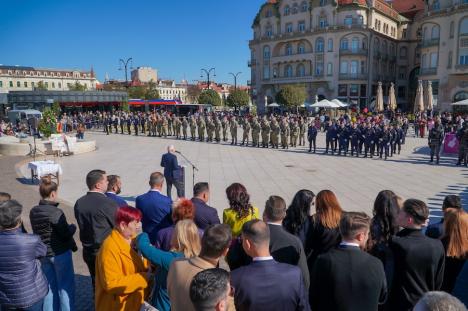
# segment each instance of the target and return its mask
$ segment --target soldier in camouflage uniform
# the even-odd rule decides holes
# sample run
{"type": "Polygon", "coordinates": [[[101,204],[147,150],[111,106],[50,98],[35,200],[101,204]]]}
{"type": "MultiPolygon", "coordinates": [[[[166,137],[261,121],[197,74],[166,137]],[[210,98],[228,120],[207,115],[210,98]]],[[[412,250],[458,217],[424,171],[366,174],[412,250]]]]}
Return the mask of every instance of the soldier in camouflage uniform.
{"type": "Polygon", "coordinates": [[[183,139],[186,140],[187,138],[187,131],[188,123],[186,118],[185,115],[182,119],[181,125],[182,129],[182,131],[183,139]]]}
{"type": "Polygon", "coordinates": [[[199,116],[198,121],[198,137],[200,142],[203,142],[205,137],[205,132],[206,124],[204,120],[203,116],[199,116]]]}
{"type": "Polygon", "coordinates": [[[195,141],[197,125],[197,122],[194,116],[192,115],[189,120],[189,123],[191,135],[191,140],[194,141],[195,141]]]}
{"type": "Polygon", "coordinates": [[[252,127],[251,125],[252,131],[252,139],[253,147],[260,147],[259,140],[261,129],[261,127],[257,117],[255,117],[252,122],[252,127]]]}
{"type": "Polygon", "coordinates": [[[299,117],[298,127],[299,125],[299,146],[305,145],[305,135],[307,131],[307,123],[305,117],[303,120],[302,116],[300,119],[299,117]]]}
{"type": "Polygon", "coordinates": [[[173,120],[172,116],[168,115],[167,118],[167,135],[172,136],[173,134],[173,120]]]}
{"type": "Polygon", "coordinates": [[[175,116],[173,120],[174,130],[176,138],[176,139],[180,139],[181,122],[179,118],[180,117],[175,116]]]}
{"type": "Polygon", "coordinates": [[[222,128],[223,137],[223,141],[227,141],[227,134],[228,124],[228,120],[226,116],[225,115],[221,122],[222,128]]]}
{"type": "Polygon", "coordinates": [[[291,120],[290,125],[290,146],[292,147],[296,147],[297,145],[297,140],[299,133],[299,129],[298,122],[295,120],[291,120]]]}
{"type": "Polygon", "coordinates": [[[280,126],[281,144],[283,149],[288,149],[289,147],[288,141],[289,135],[289,123],[288,123],[286,118],[284,118],[281,122],[280,126]]]}
{"type": "Polygon", "coordinates": [[[230,121],[230,125],[231,141],[232,139],[231,145],[237,145],[237,133],[238,123],[235,116],[232,116],[231,120],[230,121]]]}
{"type": "Polygon", "coordinates": [[[162,130],[161,135],[165,137],[166,138],[167,138],[168,132],[168,121],[167,117],[163,115],[162,118],[162,130]]]}
{"type": "Polygon", "coordinates": [[[217,143],[219,143],[221,139],[220,138],[222,125],[220,119],[219,120],[218,116],[215,116],[214,122],[215,124],[215,130],[214,128],[215,134],[215,139],[217,143]]]}
{"type": "Polygon", "coordinates": [[[158,113],[157,120],[157,126],[158,136],[161,137],[162,137],[163,118],[161,114],[160,116],[158,113]]]}
{"type": "Polygon", "coordinates": [[[272,122],[271,123],[271,139],[272,147],[278,149],[279,145],[279,140],[280,128],[276,118],[273,118],[272,122]]]}
{"type": "Polygon", "coordinates": [[[270,129],[270,125],[266,117],[264,117],[262,121],[261,129],[262,139],[262,148],[268,148],[269,143],[270,129]]]}
{"type": "Polygon", "coordinates": [[[248,146],[249,137],[250,129],[251,131],[251,126],[249,121],[247,117],[246,116],[243,120],[242,126],[243,130],[243,136],[242,145],[243,147],[244,143],[248,146]],[[246,144],[245,142],[246,140],[246,144]]]}
{"type": "Polygon", "coordinates": [[[206,124],[207,132],[207,142],[211,142],[213,141],[213,137],[215,126],[214,122],[211,117],[208,117],[207,120],[206,124]]]}

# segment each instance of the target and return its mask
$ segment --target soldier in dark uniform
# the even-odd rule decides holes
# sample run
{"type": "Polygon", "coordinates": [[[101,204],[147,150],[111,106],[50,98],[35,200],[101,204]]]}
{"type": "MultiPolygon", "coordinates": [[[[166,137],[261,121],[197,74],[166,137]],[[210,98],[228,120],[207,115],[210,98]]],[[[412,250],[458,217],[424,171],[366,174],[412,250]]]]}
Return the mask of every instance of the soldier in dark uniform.
{"type": "Polygon", "coordinates": [[[118,132],[118,124],[119,120],[118,116],[114,115],[113,118],[113,124],[116,135],[118,132]]]}
{"type": "Polygon", "coordinates": [[[350,134],[348,128],[344,125],[346,124],[342,123],[338,131],[339,147],[338,155],[340,156],[343,150],[344,156],[347,156],[348,149],[349,143],[349,138],[350,134]]]}
{"type": "Polygon", "coordinates": [[[308,128],[307,137],[308,137],[309,145],[309,152],[311,152],[312,150],[312,146],[313,144],[313,153],[316,153],[316,142],[317,132],[318,132],[313,122],[311,122],[308,128]]]}
{"type": "MultiPolygon", "coordinates": [[[[403,142],[405,135],[404,131],[400,125],[397,125],[396,131],[397,135],[396,146],[398,150],[398,154],[400,154],[401,150],[401,146],[403,142]]],[[[396,153],[396,150],[395,151],[396,153]]]]}
{"type": "Polygon", "coordinates": [[[131,128],[132,120],[130,115],[127,115],[126,119],[126,123],[128,135],[131,135],[131,128]]]}
{"type": "Polygon", "coordinates": [[[436,157],[436,164],[439,164],[440,156],[440,148],[443,142],[444,138],[444,131],[442,126],[438,120],[434,123],[434,127],[430,130],[428,137],[428,143],[431,151],[430,154],[431,158],[429,163],[433,163],[434,155],[435,153],[436,157]]]}
{"type": "Polygon", "coordinates": [[[379,138],[379,151],[380,157],[382,160],[383,154],[384,151],[385,153],[385,159],[386,161],[389,155],[389,152],[391,140],[391,134],[388,128],[388,126],[384,126],[382,133],[379,138]]]}
{"type": "Polygon", "coordinates": [[[376,152],[378,157],[379,153],[379,149],[380,145],[379,143],[383,132],[382,128],[378,125],[374,125],[373,127],[375,132],[375,137],[374,142],[372,147],[371,145],[371,151],[373,155],[376,155],[376,152]]]}
{"type": "Polygon", "coordinates": [[[375,130],[369,122],[365,131],[365,153],[364,157],[367,158],[368,152],[370,156],[371,159],[373,156],[374,151],[373,149],[375,145],[375,130]]]}
{"type": "Polygon", "coordinates": [[[395,129],[393,125],[390,125],[389,129],[390,135],[390,157],[393,157],[394,151],[396,151],[396,146],[397,134],[395,129]]]}
{"type": "Polygon", "coordinates": [[[141,115],[140,119],[141,129],[142,134],[145,135],[146,133],[145,127],[146,123],[146,115],[141,115]]]}
{"type": "Polygon", "coordinates": [[[456,136],[459,140],[459,155],[457,165],[461,165],[463,160],[464,161],[464,165],[467,166],[468,158],[467,160],[468,152],[468,121],[465,121],[462,128],[458,131],[456,136]]]}
{"type": "Polygon", "coordinates": [[[358,128],[356,123],[355,122],[352,126],[351,133],[350,132],[351,148],[351,156],[354,156],[354,153],[356,153],[356,157],[359,157],[359,138],[361,137],[361,133],[359,128],[358,128]]]}
{"type": "Polygon", "coordinates": [[[109,123],[110,121],[107,115],[105,116],[104,117],[104,128],[107,136],[108,134],[109,136],[109,126],[110,128],[109,123]]]}
{"type": "Polygon", "coordinates": [[[333,124],[330,120],[326,131],[326,149],[325,154],[328,154],[329,147],[331,151],[332,156],[336,150],[336,149],[337,129],[335,124],[333,124]]]}
{"type": "Polygon", "coordinates": [[[363,152],[363,147],[365,143],[365,134],[366,128],[364,123],[360,123],[358,126],[359,132],[358,142],[358,146],[359,154],[362,154],[363,152]]]}

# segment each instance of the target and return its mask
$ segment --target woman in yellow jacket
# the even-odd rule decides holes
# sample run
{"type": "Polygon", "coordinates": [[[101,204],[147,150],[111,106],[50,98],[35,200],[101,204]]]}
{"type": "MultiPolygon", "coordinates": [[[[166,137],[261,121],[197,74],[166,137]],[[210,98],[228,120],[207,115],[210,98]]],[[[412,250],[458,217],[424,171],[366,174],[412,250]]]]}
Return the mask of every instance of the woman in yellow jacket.
{"type": "Polygon", "coordinates": [[[148,267],[147,263],[131,246],[132,240],[137,234],[141,226],[141,213],[138,209],[127,206],[119,208],[116,214],[115,228],[103,243],[96,259],[96,276],[95,305],[96,311],[116,311],[120,310],[125,311],[132,311],[139,310],[145,299],[145,289],[148,285],[148,267]]]}
{"type": "Polygon", "coordinates": [[[243,224],[250,220],[255,219],[259,219],[259,213],[258,208],[252,206],[250,202],[250,197],[246,189],[242,184],[238,183],[234,183],[226,189],[226,194],[229,202],[230,208],[223,210],[223,223],[227,224],[231,227],[233,239],[237,237],[241,234],[243,224]]]}

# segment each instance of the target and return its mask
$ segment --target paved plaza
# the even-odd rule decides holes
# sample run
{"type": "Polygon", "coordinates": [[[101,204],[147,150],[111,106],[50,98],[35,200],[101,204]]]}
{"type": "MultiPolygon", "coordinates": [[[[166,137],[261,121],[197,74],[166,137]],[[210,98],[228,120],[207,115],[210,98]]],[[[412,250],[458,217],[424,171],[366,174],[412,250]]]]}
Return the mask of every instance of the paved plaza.
{"type": "MultiPolygon", "coordinates": [[[[200,169],[196,174],[196,181],[209,181],[211,188],[211,199],[209,203],[217,209],[220,216],[228,204],[224,190],[231,182],[242,182],[251,194],[253,204],[262,211],[265,200],[272,194],[281,195],[288,203],[299,189],[309,189],[315,192],[325,189],[333,189],[345,210],[364,211],[371,214],[373,201],[380,190],[391,189],[404,198],[417,198],[426,201],[430,207],[433,221],[440,217],[442,199],[449,194],[460,194],[466,207],[468,203],[468,169],[454,166],[456,159],[452,157],[443,157],[439,166],[428,164],[427,140],[409,137],[401,154],[387,160],[342,157],[323,155],[324,135],[319,133],[317,154],[309,154],[306,147],[286,150],[278,150],[187,141],[160,138],[114,134],[109,136],[99,132],[88,132],[85,139],[97,141],[98,150],[92,153],[54,159],[64,167],[59,190],[61,206],[70,222],[75,222],[73,211],[74,202],[87,191],[85,184],[85,174],[96,167],[123,177],[123,196],[130,204],[134,204],[135,197],[149,190],[148,179],[151,172],[161,170],[160,159],[169,144],[173,144],[200,169]]],[[[0,157],[0,167],[2,174],[0,181],[0,191],[9,192],[24,205],[24,221],[29,231],[29,211],[39,200],[37,183],[31,184],[26,163],[32,159],[24,157],[0,157]]],[[[91,286],[88,271],[81,258],[81,243],[77,242],[80,250],[73,254],[77,286],[76,310],[93,310],[91,286]]],[[[191,197],[192,170],[187,168],[186,194],[191,197]]],[[[78,242],[78,232],[75,237],[78,242]]]]}
{"type": "MultiPolygon", "coordinates": [[[[160,160],[168,145],[172,144],[197,166],[195,181],[208,181],[211,188],[211,198],[209,204],[216,208],[220,216],[228,204],[225,193],[225,188],[234,182],[240,182],[246,186],[251,196],[252,203],[262,211],[264,203],[269,195],[276,194],[290,202],[297,191],[301,189],[309,189],[316,193],[324,189],[330,189],[336,193],[344,209],[371,213],[374,199],[380,190],[388,189],[392,190],[403,198],[418,198],[428,203],[434,216],[440,215],[440,206],[444,196],[450,193],[461,194],[466,201],[468,197],[468,169],[454,166],[456,159],[452,157],[443,157],[440,165],[429,165],[428,159],[427,139],[408,137],[401,153],[387,160],[332,156],[323,154],[324,134],[319,134],[317,154],[309,154],[306,147],[300,147],[287,150],[246,147],[227,144],[204,143],[151,137],[115,134],[108,136],[100,132],[88,133],[86,139],[96,140],[98,150],[91,153],[57,159],[63,167],[63,174],[61,178],[60,197],[71,206],[78,198],[86,192],[85,176],[88,171],[99,168],[122,177],[123,185],[122,195],[130,204],[134,203],[135,197],[149,190],[148,181],[151,172],[162,171],[160,160]]],[[[192,168],[186,167],[186,196],[192,197],[192,168]]]]}

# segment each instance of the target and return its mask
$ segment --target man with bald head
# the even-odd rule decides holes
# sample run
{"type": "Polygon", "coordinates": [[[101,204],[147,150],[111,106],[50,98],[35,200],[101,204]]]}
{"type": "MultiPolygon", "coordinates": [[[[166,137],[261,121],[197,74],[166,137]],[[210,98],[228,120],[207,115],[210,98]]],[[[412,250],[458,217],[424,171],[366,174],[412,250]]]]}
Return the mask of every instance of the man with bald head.
{"type": "Polygon", "coordinates": [[[245,251],[253,260],[251,264],[231,271],[231,284],[234,288],[234,297],[235,305],[237,310],[310,310],[302,274],[300,269],[297,266],[276,262],[270,254],[269,248],[270,240],[270,233],[269,226],[264,222],[260,220],[252,220],[243,224],[242,233],[242,245],[245,251]]]}
{"type": "Polygon", "coordinates": [[[168,152],[162,156],[161,162],[161,166],[164,167],[164,176],[166,180],[167,190],[167,197],[171,198],[172,185],[174,185],[177,191],[178,198],[184,197],[184,190],[182,168],[178,164],[177,158],[175,154],[175,148],[173,145],[169,145],[167,149],[168,152]]]}

